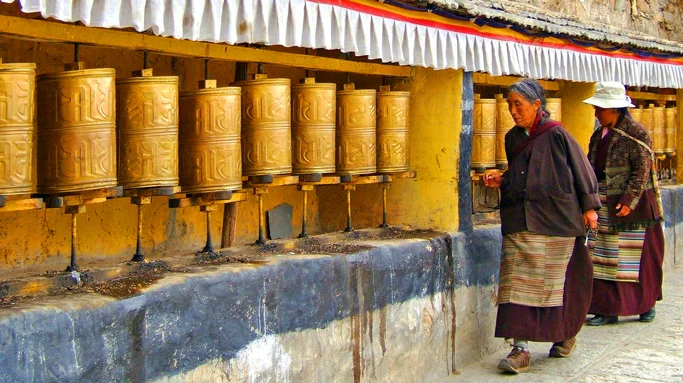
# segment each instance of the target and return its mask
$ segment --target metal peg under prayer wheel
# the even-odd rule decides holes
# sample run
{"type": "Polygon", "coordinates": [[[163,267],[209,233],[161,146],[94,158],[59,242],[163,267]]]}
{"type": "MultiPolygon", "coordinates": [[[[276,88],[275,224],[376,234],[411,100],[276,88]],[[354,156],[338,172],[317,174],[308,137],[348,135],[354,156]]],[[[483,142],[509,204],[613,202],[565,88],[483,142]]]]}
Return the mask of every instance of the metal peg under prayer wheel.
{"type": "MultiPolygon", "coordinates": [[[[117,187],[115,115],[115,69],[85,69],[82,61],[65,65],[66,72],[40,75],[37,81],[39,113],[37,130],[38,148],[38,192],[45,194],[56,194],[82,192],[91,190],[117,187]]],[[[85,211],[85,204],[65,207],[65,213],[72,215],[71,263],[67,271],[79,270],[76,262],[77,240],[77,215],[85,211]]]]}
{"type": "MultiPolygon", "coordinates": [[[[377,94],[377,173],[395,173],[410,171],[410,149],[409,133],[410,121],[410,92],[404,91],[391,91],[390,86],[380,86],[380,90],[377,94]]],[[[383,196],[382,211],[383,220],[380,227],[385,228],[389,226],[387,220],[387,192],[390,186],[389,182],[380,184],[383,196]]]]}
{"type": "MultiPolygon", "coordinates": [[[[178,76],[160,76],[154,77],[152,69],[143,69],[133,73],[133,77],[116,81],[118,134],[117,138],[118,154],[118,183],[125,189],[174,187],[179,183],[178,166],[178,76]]],[[[144,261],[141,245],[142,225],[142,205],[151,203],[151,197],[132,197],[131,202],[137,205],[138,215],[136,252],[131,261],[144,261]]]]}
{"type": "Polygon", "coordinates": [[[472,153],[471,168],[482,174],[488,168],[492,168],[496,166],[495,155],[495,150],[496,144],[495,140],[496,120],[496,99],[480,99],[479,95],[475,95],[474,105],[473,122],[472,153]]]}
{"type": "MultiPolygon", "coordinates": [[[[243,175],[248,176],[257,176],[287,174],[292,173],[291,116],[291,88],[289,79],[268,79],[266,74],[259,73],[254,75],[252,79],[235,83],[242,88],[242,141],[243,175]]],[[[258,234],[257,244],[265,244],[264,231],[263,193],[256,193],[259,201],[258,234]]]]}
{"type": "Polygon", "coordinates": [[[505,136],[510,129],[516,125],[508,109],[507,101],[502,94],[496,94],[496,119],[495,142],[495,163],[497,168],[503,170],[507,169],[508,165],[505,148],[505,136]]]}
{"type": "Polygon", "coordinates": [[[629,113],[631,114],[633,120],[637,121],[642,123],[642,119],[643,109],[642,104],[640,107],[634,108],[629,109],[629,113]]]}
{"type": "Polygon", "coordinates": [[[665,154],[666,141],[666,120],[664,106],[655,106],[653,112],[654,124],[653,147],[656,155],[661,155],[665,154]]]}
{"type": "Polygon", "coordinates": [[[562,116],[562,98],[546,98],[546,107],[550,114],[550,119],[561,122],[562,116]]]}
{"type": "MultiPolygon", "coordinates": [[[[293,85],[291,89],[292,93],[292,170],[294,174],[303,175],[311,175],[314,180],[322,179],[322,174],[335,172],[335,123],[336,101],[336,83],[316,83],[314,77],[309,77],[302,80],[301,84],[293,85]]],[[[298,187],[303,193],[302,231],[299,237],[307,237],[308,192],[314,190],[314,185],[302,185],[298,187]]]]}
{"type": "MultiPolygon", "coordinates": [[[[345,175],[359,175],[376,173],[377,168],[377,155],[376,144],[377,140],[376,117],[376,90],[356,90],[354,83],[346,83],[341,91],[337,92],[336,166],[337,173],[345,175]]],[[[351,191],[355,189],[355,185],[347,184],[343,187],[347,194],[347,223],[346,232],[353,231],[351,220],[351,191]]]]}
{"type": "Polygon", "coordinates": [[[12,195],[32,193],[36,191],[36,171],[34,143],[35,119],[35,110],[36,64],[30,63],[0,64],[0,92],[5,99],[3,106],[0,110],[0,155],[3,159],[2,173],[0,171],[0,195],[12,195]]]}
{"type": "MultiPolygon", "coordinates": [[[[217,87],[216,79],[207,79],[199,82],[199,89],[195,91],[181,92],[179,103],[179,175],[180,185],[184,193],[193,194],[220,192],[231,192],[242,188],[241,123],[241,89],[237,87],[217,87]]],[[[210,213],[216,209],[212,206],[203,206],[201,210],[207,214],[207,243],[202,252],[214,253],[210,229],[210,213]]]]}
{"type": "Polygon", "coordinates": [[[644,108],[642,114],[642,118],[641,122],[644,126],[646,131],[652,140],[654,140],[654,104],[650,104],[648,108],[644,108]]]}
{"type": "Polygon", "coordinates": [[[117,186],[116,160],[115,111],[115,69],[82,69],[38,76],[38,104],[41,111],[38,115],[38,191],[45,194],[82,191],[117,186]]]}

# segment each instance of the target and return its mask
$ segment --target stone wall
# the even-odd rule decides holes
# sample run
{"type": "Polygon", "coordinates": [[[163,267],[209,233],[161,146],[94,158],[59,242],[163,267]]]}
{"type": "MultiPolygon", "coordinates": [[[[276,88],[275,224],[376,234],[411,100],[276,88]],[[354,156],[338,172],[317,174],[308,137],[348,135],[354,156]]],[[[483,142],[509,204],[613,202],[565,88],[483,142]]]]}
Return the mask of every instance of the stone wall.
{"type": "Polygon", "coordinates": [[[349,255],[322,255],[272,256],[259,265],[235,264],[212,267],[200,272],[171,274],[139,294],[122,300],[91,293],[40,299],[0,310],[0,382],[104,381],[213,382],[364,382],[430,381],[447,375],[503,346],[503,341],[492,337],[495,319],[494,292],[501,241],[497,225],[467,235],[457,234],[428,239],[409,239],[375,242],[372,249],[349,255]]]}
{"type": "Polygon", "coordinates": [[[576,20],[588,20],[607,24],[629,30],[638,31],[657,38],[675,41],[683,42],[683,25],[680,21],[683,17],[683,2],[679,0],[595,0],[580,1],[544,0],[531,0],[530,3],[540,8],[561,13],[576,20]]]}

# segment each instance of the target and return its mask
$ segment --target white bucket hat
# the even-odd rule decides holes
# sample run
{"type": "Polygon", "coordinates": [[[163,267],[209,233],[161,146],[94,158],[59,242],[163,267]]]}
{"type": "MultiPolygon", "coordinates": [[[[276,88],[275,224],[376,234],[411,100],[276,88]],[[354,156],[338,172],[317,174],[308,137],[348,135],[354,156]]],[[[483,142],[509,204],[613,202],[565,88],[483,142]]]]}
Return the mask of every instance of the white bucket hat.
{"type": "Polygon", "coordinates": [[[591,97],[583,101],[585,103],[600,107],[601,108],[613,108],[634,107],[629,96],[627,96],[624,85],[618,82],[597,82],[595,85],[595,94],[591,97]]]}

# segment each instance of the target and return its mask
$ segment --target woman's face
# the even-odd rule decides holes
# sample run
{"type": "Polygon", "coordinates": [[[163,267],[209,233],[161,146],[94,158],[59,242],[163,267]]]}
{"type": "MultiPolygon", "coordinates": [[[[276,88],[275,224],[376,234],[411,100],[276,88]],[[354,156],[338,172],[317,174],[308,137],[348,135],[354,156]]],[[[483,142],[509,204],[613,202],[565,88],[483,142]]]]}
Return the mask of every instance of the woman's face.
{"type": "Polygon", "coordinates": [[[517,126],[519,126],[527,130],[531,128],[535,120],[538,111],[541,105],[541,101],[537,99],[531,102],[526,99],[518,93],[514,92],[510,92],[507,97],[508,109],[517,126]]]}
{"type": "Polygon", "coordinates": [[[606,126],[615,124],[619,117],[619,113],[616,109],[610,108],[601,108],[594,105],[595,113],[595,117],[599,120],[600,126],[606,126]]]}

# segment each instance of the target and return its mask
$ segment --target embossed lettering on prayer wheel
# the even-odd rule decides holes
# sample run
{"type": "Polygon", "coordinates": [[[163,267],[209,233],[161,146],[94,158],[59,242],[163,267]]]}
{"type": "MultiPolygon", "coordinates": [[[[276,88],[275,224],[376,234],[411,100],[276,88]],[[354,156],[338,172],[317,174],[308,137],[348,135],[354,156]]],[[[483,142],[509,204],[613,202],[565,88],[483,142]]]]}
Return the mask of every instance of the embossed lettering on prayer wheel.
{"type": "Polygon", "coordinates": [[[677,112],[676,107],[665,108],[666,122],[666,142],[665,153],[671,153],[676,152],[676,144],[677,116],[677,112]]]}
{"type": "Polygon", "coordinates": [[[293,173],[298,174],[325,173],[335,173],[335,122],[336,100],[336,84],[317,84],[311,79],[306,79],[305,83],[292,86],[292,165],[293,173]]]}
{"type": "Polygon", "coordinates": [[[508,165],[505,148],[505,136],[510,129],[516,125],[508,109],[507,101],[501,93],[496,96],[496,119],[495,142],[495,166],[501,169],[506,169],[508,165]]]}
{"type": "Polygon", "coordinates": [[[179,143],[180,186],[184,192],[194,193],[241,189],[242,164],[240,130],[241,122],[241,93],[238,87],[203,88],[195,92],[181,92],[179,106],[180,112],[179,143]]]}
{"type": "Polygon", "coordinates": [[[550,119],[561,122],[562,116],[562,98],[546,98],[546,107],[550,114],[550,119]]]}
{"type": "Polygon", "coordinates": [[[125,188],[156,187],[177,185],[179,181],[178,170],[178,78],[174,76],[165,77],[134,77],[117,81],[118,161],[118,183],[125,188]]]}
{"type": "Polygon", "coordinates": [[[633,120],[643,123],[642,122],[643,107],[641,106],[637,108],[628,109],[631,115],[633,120]]]}
{"type": "Polygon", "coordinates": [[[35,64],[0,64],[0,195],[11,195],[35,192],[36,184],[36,177],[33,142],[35,123],[35,88],[36,84],[35,71],[35,64]]]}
{"type": "Polygon", "coordinates": [[[236,83],[242,90],[242,143],[243,175],[248,176],[288,174],[292,172],[291,117],[291,110],[290,79],[268,79],[263,75],[257,75],[256,79],[236,83]]]}
{"type": "Polygon", "coordinates": [[[660,155],[665,153],[666,141],[666,125],[665,108],[662,106],[658,107],[654,107],[654,113],[653,111],[654,121],[654,134],[652,138],[653,140],[653,148],[656,154],[660,155]]]}
{"type": "Polygon", "coordinates": [[[401,172],[409,170],[409,136],[410,114],[410,92],[400,91],[390,91],[388,87],[380,87],[380,92],[377,93],[377,172],[382,173],[401,172]]]}
{"type": "Polygon", "coordinates": [[[39,75],[38,80],[38,103],[40,112],[38,116],[38,191],[44,193],[55,193],[87,190],[116,186],[115,85],[115,69],[91,69],[69,71],[53,74],[39,75]]]}
{"type": "Polygon", "coordinates": [[[345,84],[345,90],[337,92],[337,121],[336,140],[337,152],[336,167],[337,173],[346,174],[370,174],[376,172],[377,155],[376,148],[376,90],[355,90],[351,84],[345,84]]]}
{"type": "Polygon", "coordinates": [[[495,167],[496,163],[495,158],[495,150],[496,144],[495,140],[496,120],[496,116],[497,112],[495,99],[479,99],[477,94],[474,101],[472,151],[471,167],[478,170],[495,167]]]}
{"type": "Polygon", "coordinates": [[[644,126],[646,131],[652,140],[654,140],[654,104],[650,104],[648,108],[644,108],[642,114],[641,118],[642,118],[641,122],[644,126]]]}

